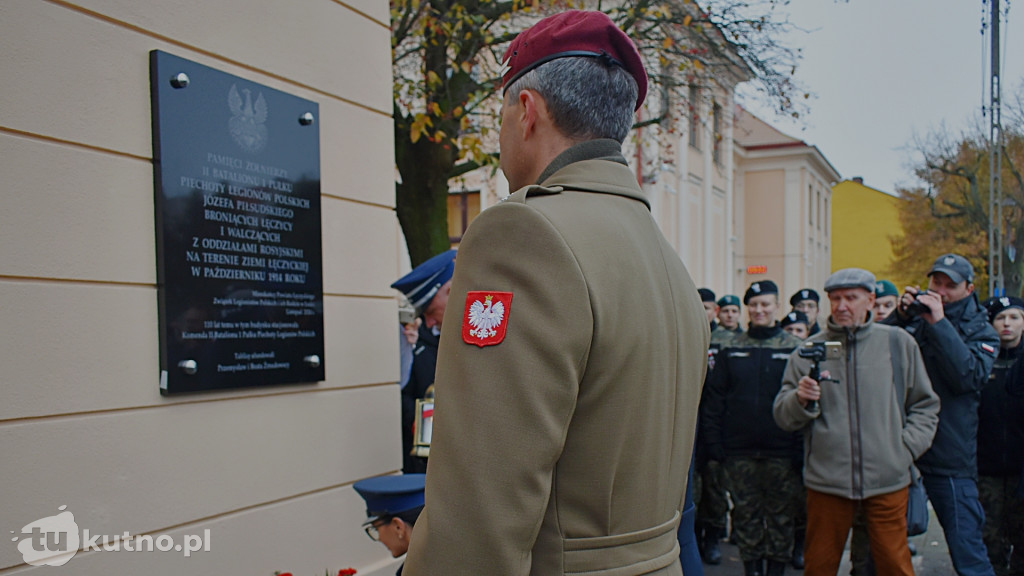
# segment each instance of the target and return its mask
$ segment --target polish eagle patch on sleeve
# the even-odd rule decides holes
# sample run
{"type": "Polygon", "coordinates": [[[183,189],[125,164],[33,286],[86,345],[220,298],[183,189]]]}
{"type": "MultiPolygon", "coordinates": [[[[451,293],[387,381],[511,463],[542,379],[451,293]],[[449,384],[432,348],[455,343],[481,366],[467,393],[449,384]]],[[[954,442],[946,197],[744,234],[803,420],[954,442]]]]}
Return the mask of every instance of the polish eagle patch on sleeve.
{"type": "Polygon", "coordinates": [[[507,292],[471,291],[467,293],[462,334],[464,342],[482,347],[501,343],[505,336],[513,293],[507,292]]]}

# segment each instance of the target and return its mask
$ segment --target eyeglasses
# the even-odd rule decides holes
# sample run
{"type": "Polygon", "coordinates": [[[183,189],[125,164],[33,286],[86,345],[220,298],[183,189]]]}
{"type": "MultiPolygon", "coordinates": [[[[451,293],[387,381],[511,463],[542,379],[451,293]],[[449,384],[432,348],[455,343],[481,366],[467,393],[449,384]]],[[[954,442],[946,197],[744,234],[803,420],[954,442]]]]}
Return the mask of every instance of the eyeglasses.
{"type": "Polygon", "coordinates": [[[364,528],[365,531],[369,538],[375,542],[379,542],[380,537],[379,530],[380,527],[385,525],[389,522],[387,520],[379,519],[364,528]]]}

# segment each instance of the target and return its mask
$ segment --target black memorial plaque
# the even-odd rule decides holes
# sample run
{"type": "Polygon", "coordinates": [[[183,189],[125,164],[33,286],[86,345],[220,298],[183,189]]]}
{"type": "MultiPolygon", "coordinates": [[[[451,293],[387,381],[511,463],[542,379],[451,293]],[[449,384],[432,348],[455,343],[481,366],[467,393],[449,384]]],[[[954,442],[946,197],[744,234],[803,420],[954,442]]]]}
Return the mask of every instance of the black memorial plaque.
{"type": "Polygon", "coordinates": [[[160,389],[167,393],[321,381],[325,378],[318,110],[318,104],[160,51],[152,51],[151,60],[161,361],[160,389]]]}

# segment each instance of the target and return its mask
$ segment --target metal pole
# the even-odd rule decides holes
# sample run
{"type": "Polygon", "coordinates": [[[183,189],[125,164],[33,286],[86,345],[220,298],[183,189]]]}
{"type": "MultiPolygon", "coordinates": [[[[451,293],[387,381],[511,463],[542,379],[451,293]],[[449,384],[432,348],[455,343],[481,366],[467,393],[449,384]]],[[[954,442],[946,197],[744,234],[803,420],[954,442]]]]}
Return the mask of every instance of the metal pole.
{"type": "Polygon", "coordinates": [[[990,175],[989,246],[989,296],[1002,296],[1004,291],[1002,246],[1003,240],[1003,216],[1001,178],[1001,101],[999,30],[1000,21],[999,8],[999,0],[991,0],[991,17],[990,26],[991,38],[990,133],[990,175]]]}

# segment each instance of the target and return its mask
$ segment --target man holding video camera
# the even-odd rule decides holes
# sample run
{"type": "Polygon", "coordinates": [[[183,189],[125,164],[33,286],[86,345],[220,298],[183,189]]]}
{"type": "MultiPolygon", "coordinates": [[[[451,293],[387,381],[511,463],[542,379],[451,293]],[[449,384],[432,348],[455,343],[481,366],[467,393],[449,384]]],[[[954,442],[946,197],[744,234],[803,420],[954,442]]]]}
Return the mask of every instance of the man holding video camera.
{"type": "Polygon", "coordinates": [[[804,482],[807,489],[807,538],[805,546],[806,575],[836,574],[856,512],[861,509],[866,517],[871,547],[880,575],[914,575],[907,539],[907,502],[911,463],[929,448],[938,423],[939,401],[929,382],[919,348],[904,331],[873,323],[875,277],[870,271],[850,267],[830,275],[824,286],[832,308],[825,330],[811,337],[789,358],[781,389],[774,402],[773,416],[783,430],[804,430],[804,482]]]}
{"type": "Polygon", "coordinates": [[[928,291],[922,291],[916,287],[907,287],[895,314],[886,319],[885,323],[904,328],[919,344],[928,375],[941,400],[938,428],[931,448],[918,460],[928,497],[943,528],[954,567],[959,575],[994,575],[982,537],[985,518],[978,498],[977,479],[977,438],[981,389],[987,381],[1000,347],[999,337],[988,321],[987,311],[981,306],[974,292],[974,268],[967,259],[957,254],[946,254],[936,260],[929,274],[928,291]]]}

